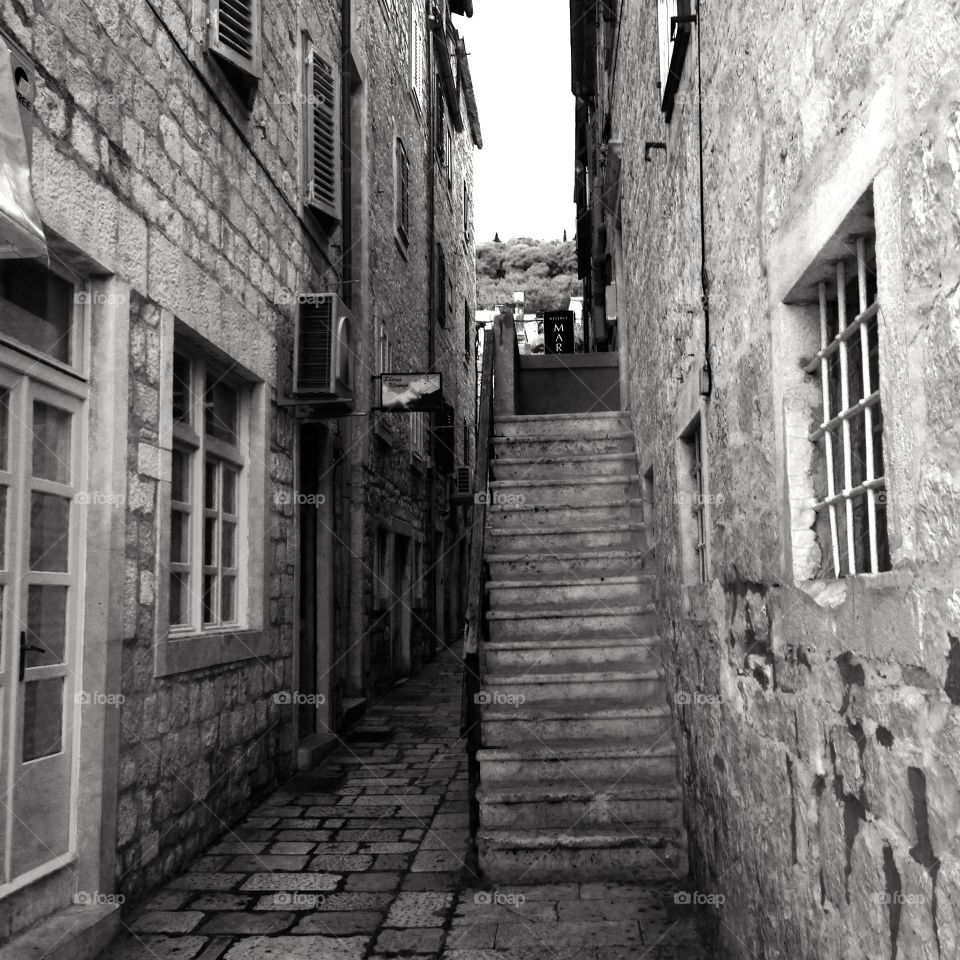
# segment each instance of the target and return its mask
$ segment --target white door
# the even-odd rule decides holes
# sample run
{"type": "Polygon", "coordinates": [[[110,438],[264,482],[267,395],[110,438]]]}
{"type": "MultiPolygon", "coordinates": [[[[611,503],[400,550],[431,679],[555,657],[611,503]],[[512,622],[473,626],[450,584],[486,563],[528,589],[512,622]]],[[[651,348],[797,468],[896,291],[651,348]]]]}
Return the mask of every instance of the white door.
{"type": "Polygon", "coordinates": [[[42,383],[23,372],[40,370],[37,362],[18,363],[14,352],[5,350],[0,357],[0,640],[0,776],[2,783],[0,802],[0,891],[18,886],[70,860],[73,846],[71,811],[75,808],[76,781],[74,736],[82,610],[80,580],[82,535],[76,498],[81,470],[81,399],[49,383],[42,383]]]}

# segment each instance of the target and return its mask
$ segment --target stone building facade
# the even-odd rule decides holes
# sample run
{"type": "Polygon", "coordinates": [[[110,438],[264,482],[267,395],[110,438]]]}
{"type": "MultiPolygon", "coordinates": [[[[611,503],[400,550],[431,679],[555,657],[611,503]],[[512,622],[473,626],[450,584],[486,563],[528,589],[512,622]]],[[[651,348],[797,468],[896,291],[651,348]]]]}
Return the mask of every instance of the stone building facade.
{"type": "MultiPolygon", "coordinates": [[[[349,703],[384,685],[369,665],[380,656],[364,618],[373,605],[371,522],[386,473],[404,470],[405,497],[422,510],[405,438],[375,466],[371,372],[376,342],[370,291],[391,282],[376,267],[396,254],[396,241],[373,233],[389,145],[379,134],[383,111],[373,39],[362,32],[378,3],[259,4],[248,0],[86,5],[72,1],[31,12],[16,2],[0,5],[0,23],[15,73],[3,90],[5,117],[20,104],[24,137],[10,135],[5,159],[26,171],[49,259],[0,259],[0,460],[3,728],[4,876],[0,878],[0,946],[17,936],[59,937],[68,925],[79,958],[97,950],[116,921],[118,905],[135,902],[231,826],[260,794],[312,759],[342,725],[349,703]],[[349,407],[293,394],[294,358],[306,309],[331,296],[351,321],[345,350],[349,407]],[[254,11],[250,33],[230,33],[230,16],[239,5],[254,11]]],[[[419,265],[416,281],[393,277],[411,293],[396,321],[411,362],[426,357],[414,341],[430,327],[432,297],[419,265]]],[[[449,513],[447,488],[437,480],[435,515],[449,513]]],[[[419,232],[428,218],[422,194],[410,216],[419,232]]],[[[434,632],[434,604],[421,615],[423,635],[434,632]]],[[[472,396],[452,394],[457,411],[472,409],[472,396]]],[[[426,231],[417,234],[418,256],[427,264],[426,231]]],[[[462,177],[470,178],[470,149],[462,145],[462,177]]]]}
{"type": "Polygon", "coordinates": [[[656,551],[663,657],[671,685],[694,880],[702,892],[726,897],[709,915],[730,958],[937,958],[956,954],[960,896],[957,739],[960,728],[960,567],[956,545],[960,516],[957,378],[960,267],[954,254],[960,230],[960,38],[955,9],[940,2],[768,3],[725,8],[675,2],[623,4],[573,3],[574,92],[578,95],[577,184],[584,274],[590,278],[591,317],[620,352],[622,386],[638,438],[649,528],[656,551]]]}

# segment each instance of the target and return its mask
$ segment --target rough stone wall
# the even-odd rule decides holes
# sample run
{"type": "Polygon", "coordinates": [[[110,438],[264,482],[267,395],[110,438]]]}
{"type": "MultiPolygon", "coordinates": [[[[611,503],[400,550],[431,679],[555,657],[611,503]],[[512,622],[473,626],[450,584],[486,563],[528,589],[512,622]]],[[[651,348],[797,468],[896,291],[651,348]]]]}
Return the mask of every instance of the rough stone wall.
{"type": "Polygon", "coordinates": [[[271,403],[264,462],[250,464],[252,496],[268,485],[287,495],[267,505],[263,557],[268,593],[263,599],[262,656],[167,677],[154,676],[155,622],[165,579],[160,532],[169,521],[158,509],[160,489],[170,481],[160,440],[162,376],[161,309],[171,314],[262,378],[270,397],[275,385],[276,338],[290,336],[297,291],[329,289],[340,231],[311,223],[312,240],[305,237],[299,186],[300,118],[298,28],[305,27],[332,51],[339,50],[338,4],[330,1],[303,11],[293,2],[267,5],[263,26],[263,78],[248,112],[203,46],[206,4],[181,0],[163,5],[162,18],[150,5],[68,2],[34,8],[11,2],[0,4],[0,22],[36,60],[37,84],[33,146],[33,187],[44,222],[76,250],[81,269],[114,275],[131,285],[129,458],[126,503],[126,577],[117,836],[116,891],[131,901],[180,869],[202,846],[242,814],[257,794],[289,771],[292,747],[289,708],[283,713],[271,695],[291,685],[293,632],[292,425],[271,403]]]}
{"type": "Polygon", "coordinates": [[[625,5],[616,70],[611,139],[623,141],[621,318],[626,317],[630,407],[640,447],[654,467],[655,529],[664,656],[679,732],[678,753],[695,878],[700,889],[727,898],[712,914],[728,956],[829,960],[953,957],[960,951],[959,766],[960,657],[958,400],[960,241],[960,41],[955,6],[938,0],[876,0],[872,2],[750,2],[733,8],[701,4],[705,198],[713,392],[704,409],[709,469],[711,568],[707,586],[685,587],[679,530],[677,443],[685,409],[697,410],[696,375],[703,356],[695,32],[671,123],[665,128],[656,100],[656,5],[625,5]],[[835,582],[799,580],[792,562],[790,490],[809,463],[792,432],[791,385],[800,377],[790,335],[799,315],[781,304],[788,281],[816,251],[817,215],[839,218],[872,180],[877,224],[881,365],[893,572],[835,582]],[[644,163],[644,141],[669,143],[644,163]]]}
{"type": "MultiPolygon", "coordinates": [[[[379,328],[384,322],[392,345],[394,370],[429,370],[431,323],[434,334],[435,369],[442,371],[445,397],[457,408],[457,457],[462,463],[462,417],[473,423],[473,392],[463,386],[463,296],[470,296],[471,316],[475,288],[473,247],[463,245],[462,185],[465,177],[472,180],[472,146],[468,131],[455,136],[455,169],[452,189],[447,189],[445,172],[437,166],[429,130],[429,100],[433,95],[432,51],[425,51],[425,84],[421,109],[411,87],[407,47],[400,34],[401,24],[409,24],[409,0],[364,0],[357,19],[367,67],[366,177],[369,181],[369,228],[370,262],[366,375],[378,374],[379,328]],[[435,242],[443,241],[449,275],[454,279],[455,305],[444,327],[431,316],[431,259],[435,242]],[[397,237],[395,213],[395,138],[402,138],[409,161],[409,227],[405,244],[397,237]],[[433,218],[429,182],[431,164],[435,174],[433,218]]],[[[430,472],[411,458],[410,416],[372,414],[365,455],[366,553],[364,616],[365,627],[364,676],[369,692],[382,691],[392,684],[388,615],[376,601],[374,568],[378,528],[398,520],[425,535],[424,570],[434,564],[428,506],[431,495],[430,472]]],[[[414,669],[427,653],[430,633],[435,629],[429,592],[423,589],[423,603],[414,607],[411,619],[411,646],[414,669]]],[[[433,472],[432,495],[436,516],[448,498],[446,478],[433,472]]]]}

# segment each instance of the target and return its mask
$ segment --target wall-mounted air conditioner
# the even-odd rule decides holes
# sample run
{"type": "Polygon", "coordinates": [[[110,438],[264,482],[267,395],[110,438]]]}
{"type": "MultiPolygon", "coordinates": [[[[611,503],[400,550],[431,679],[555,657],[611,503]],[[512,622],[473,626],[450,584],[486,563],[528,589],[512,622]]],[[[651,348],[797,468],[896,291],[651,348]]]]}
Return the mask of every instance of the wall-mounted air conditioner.
{"type": "Polygon", "coordinates": [[[297,315],[294,345],[292,394],[295,399],[309,401],[353,401],[354,354],[351,313],[336,294],[314,294],[302,298],[297,315]]]}

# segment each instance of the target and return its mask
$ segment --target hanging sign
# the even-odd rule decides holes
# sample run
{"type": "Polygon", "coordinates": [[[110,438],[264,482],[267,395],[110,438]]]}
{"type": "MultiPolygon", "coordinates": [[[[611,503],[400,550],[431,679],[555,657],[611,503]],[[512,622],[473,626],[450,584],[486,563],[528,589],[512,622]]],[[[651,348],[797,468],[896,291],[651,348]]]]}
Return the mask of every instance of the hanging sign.
{"type": "Polygon", "coordinates": [[[389,373],[380,375],[380,410],[395,412],[439,411],[442,407],[442,375],[438,373],[389,373]]]}
{"type": "Polygon", "coordinates": [[[545,354],[574,353],[574,313],[570,311],[546,311],[543,316],[544,332],[544,344],[545,354]]]}

